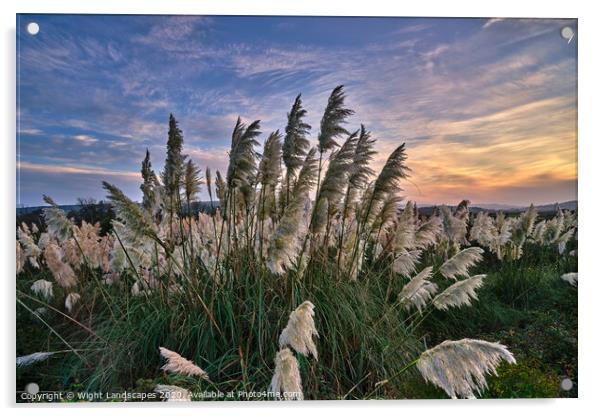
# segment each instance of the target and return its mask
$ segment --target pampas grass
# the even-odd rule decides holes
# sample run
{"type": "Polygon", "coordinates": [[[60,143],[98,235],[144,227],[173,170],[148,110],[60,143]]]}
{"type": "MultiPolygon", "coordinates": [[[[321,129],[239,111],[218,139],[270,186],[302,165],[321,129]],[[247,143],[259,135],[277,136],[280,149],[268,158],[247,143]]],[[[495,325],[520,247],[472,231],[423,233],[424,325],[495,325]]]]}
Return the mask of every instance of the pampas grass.
{"type": "Polygon", "coordinates": [[[16,367],[25,367],[41,361],[44,361],[56,353],[53,352],[37,352],[24,356],[20,356],[16,358],[16,367]]]}
{"type": "Polygon", "coordinates": [[[475,247],[470,247],[461,251],[444,263],[438,271],[446,278],[456,280],[458,276],[469,277],[468,269],[482,259],[483,248],[475,247]]]}
{"type": "Polygon", "coordinates": [[[480,288],[486,275],[476,275],[457,282],[447,288],[433,299],[433,304],[437,310],[446,310],[452,307],[460,307],[464,305],[469,306],[472,300],[476,300],[477,298],[476,289],[480,288]]]}
{"type": "Polygon", "coordinates": [[[186,359],[175,352],[161,346],[159,349],[161,356],[167,360],[166,364],[161,367],[162,370],[169,373],[185,375],[186,376],[198,377],[202,379],[209,380],[209,378],[206,372],[189,360],[186,359]]]}
{"type": "Polygon", "coordinates": [[[305,356],[311,354],[317,361],[318,355],[316,346],[313,339],[314,336],[319,337],[314,320],[314,306],[310,301],[305,301],[290,314],[287,325],[282,332],[279,338],[280,349],[289,346],[299,353],[305,356]]]}
{"type": "Polygon", "coordinates": [[[81,295],[77,293],[69,293],[66,298],[65,301],[65,306],[66,310],[71,314],[75,305],[75,304],[79,302],[81,298],[81,295]]]}
{"type": "Polygon", "coordinates": [[[44,195],[43,198],[45,202],[52,206],[51,207],[43,209],[43,214],[49,235],[55,238],[61,243],[72,235],[72,229],[73,225],[62,210],[58,206],[51,197],[44,195]]]}
{"type": "Polygon", "coordinates": [[[46,280],[40,279],[32,283],[31,290],[37,295],[41,295],[44,299],[49,300],[53,297],[53,288],[52,283],[46,280]]]}
{"type": "Polygon", "coordinates": [[[421,313],[422,309],[426,307],[427,303],[437,291],[437,285],[429,280],[432,274],[433,267],[429,266],[412,278],[409,283],[405,285],[399,295],[399,303],[409,311],[413,306],[421,313]]]}
{"type": "Polygon", "coordinates": [[[468,339],[457,341],[445,341],[433,348],[422,353],[416,365],[422,376],[425,380],[441,388],[452,398],[475,398],[475,394],[480,394],[487,388],[486,375],[492,373],[497,375],[496,369],[503,360],[511,364],[517,363],[514,356],[504,345],[480,340],[468,339]]]}
{"type": "Polygon", "coordinates": [[[561,279],[567,282],[573,286],[577,286],[578,282],[578,273],[574,272],[575,273],[566,273],[560,276],[561,279]]]}
{"type": "Polygon", "coordinates": [[[299,244],[297,237],[299,230],[299,225],[303,212],[304,207],[308,201],[310,189],[314,186],[317,174],[317,166],[318,162],[315,157],[316,149],[312,148],[308,153],[293,190],[291,202],[287,206],[278,226],[272,235],[268,252],[269,261],[267,266],[274,273],[281,274],[292,267],[298,254],[299,244]]]}
{"type": "Polygon", "coordinates": [[[304,400],[302,383],[298,363],[291,350],[287,348],[282,348],[277,354],[275,360],[275,368],[272,380],[270,386],[270,391],[275,394],[276,398],[280,398],[284,400],[304,400]]]}
{"type": "Polygon", "coordinates": [[[59,285],[64,288],[68,288],[77,284],[75,273],[69,264],[64,262],[62,251],[55,243],[49,243],[44,250],[44,256],[47,265],[59,285]]]}

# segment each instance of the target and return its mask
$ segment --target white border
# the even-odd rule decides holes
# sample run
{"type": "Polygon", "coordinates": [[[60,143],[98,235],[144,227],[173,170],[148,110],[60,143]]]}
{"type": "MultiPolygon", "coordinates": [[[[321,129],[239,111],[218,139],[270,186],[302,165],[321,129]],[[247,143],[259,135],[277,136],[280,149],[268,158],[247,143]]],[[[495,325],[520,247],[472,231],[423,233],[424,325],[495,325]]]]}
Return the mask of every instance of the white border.
{"type": "MultiPolygon", "coordinates": [[[[579,400],[529,400],[458,402],[443,401],[363,402],[307,402],[295,405],[276,403],[241,403],[237,404],[205,403],[198,406],[174,409],[147,405],[141,407],[146,414],[164,414],[168,412],[269,414],[285,414],[331,413],[339,410],[351,415],[375,411],[379,413],[428,413],[474,415],[507,415],[511,413],[543,413],[552,415],[585,414],[599,407],[601,363],[600,309],[598,305],[602,287],[596,253],[602,232],[598,212],[602,207],[600,193],[602,178],[601,132],[602,112],[597,100],[601,95],[599,78],[602,71],[600,56],[602,17],[597,11],[594,2],[557,1],[535,2],[508,0],[494,2],[454,0],[404,2],[332,0],[291,2],[271,0],[202,1],[180,0],[113,0],[78,2],[63,0],[46,1],[23,0],[11,3],[5,0],[0,3],[2,27],[1,91],[4,95],[0,101],[3,131],[2,146],[2,175],[4,198],[2,205],[2,246],[0,253],[5,272],[2,278],[3,346],[0,387],[3,405],[14,411],[14,363],[15,305],[12,272],[14,265],[15,154],[15,13],[82,13],[288,15],[408,16],[475,17],[566,17],[579,18],[579,167],[580,271],[581,275],[579,307],[579,400]]],[[[83,407],[76,405],[50,407],[16,408],[27,414],[61,415],[72,412],[96,414],[125,410],[118,406],[101,405],[83,407]]]]}

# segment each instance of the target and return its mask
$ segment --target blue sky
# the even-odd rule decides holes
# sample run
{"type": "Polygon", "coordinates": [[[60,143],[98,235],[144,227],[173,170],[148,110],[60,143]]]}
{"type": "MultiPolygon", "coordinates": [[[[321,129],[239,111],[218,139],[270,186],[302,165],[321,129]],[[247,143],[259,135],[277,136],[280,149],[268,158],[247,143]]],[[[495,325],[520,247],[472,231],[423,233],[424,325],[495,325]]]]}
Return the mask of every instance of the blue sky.
{"type": "Polygon", "coordinates": [[[186,153],[202,167],[225,170],[231,131],[238,115],[248,122],[260,118],[264,139],[271,131],[285,127],[287,111],[298,92],[302,95],[314,139],[329,92],[338,84],[345,84],[348,105],[356,111],[347,128],[354,130],[363,122],[378,140],[377,170],[395,146],[406,141],[412,177],[404,186],[407,197],[420,203],[454,203],[466,197],[476,203],[529,204],[577,199],[577,140],[576,39],[568,43],[558,34],[566,24],[576,29],[576,20],[540,19],[324,18],[306,17],[139,16],[88,15],[18,15],[17,22],[18,84],[17,204],[41,205],[44,192],[62,204],[74,203],[77,197],[103,198],[102,179],[117,184],[133,199],[140,199],[139,169],[146,147],[150,150],[155,170],[162,169],[169,112],[174,113],[184,133],[186,153]],[[32,37],[24,29],[31,20],[39,24],[40,32],[32,37]]]}

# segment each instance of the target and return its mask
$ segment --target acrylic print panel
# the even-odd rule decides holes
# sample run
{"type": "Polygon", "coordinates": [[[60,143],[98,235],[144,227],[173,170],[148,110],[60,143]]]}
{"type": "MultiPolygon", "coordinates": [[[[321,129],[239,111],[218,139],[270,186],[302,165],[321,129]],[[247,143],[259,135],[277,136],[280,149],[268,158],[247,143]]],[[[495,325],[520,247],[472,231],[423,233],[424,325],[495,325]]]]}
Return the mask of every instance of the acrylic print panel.
{"type": "Polygon", "coordinates": [[[17,122],[16,397],[19,402],[388,399],[577,397],[577,358],[577,21],[568,19],[161,16],[18,14],[17,19],[17,122]]]}

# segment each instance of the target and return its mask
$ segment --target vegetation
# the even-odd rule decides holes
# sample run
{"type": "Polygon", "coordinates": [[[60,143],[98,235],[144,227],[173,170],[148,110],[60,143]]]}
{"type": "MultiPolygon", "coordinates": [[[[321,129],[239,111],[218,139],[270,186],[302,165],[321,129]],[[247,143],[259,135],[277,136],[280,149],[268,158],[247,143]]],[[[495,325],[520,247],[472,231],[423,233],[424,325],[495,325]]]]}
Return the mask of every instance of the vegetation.
{"type": "Polygon", "coordinates": [[[45,390],[95,392],[126,391],[156,393],[156,400],[342,399],[452,397],[545,397],[561,395],[560,380],[568,376],[576,385],[576,212],[558,210],[554,217],[539,220],[534,206],[517,216],[471,214],[467,200],[453,209],[442,205],[425,218],[411,201],[402,206],[400,182],[409,176],[405,144],[396,147],[378,174],[370,168],[376,142],[364,126],[350,132],[343,126],[353,110],[346,108],[343,86],[333,89],[322,118],[316,147],[311,147],[301,96],[296,97],[283,132],[269,133],[259,154],[260,121],[245,124],[239,117],[233,130],[227,172],[204,173],[183,154],[184,135],[170,114],[165,169],[159,176],[152,169],[148,149],[141,168],[143,200],[139,205],[110,183],[103,183],[112,207],[101,219],[81,209],[79,221],[73,221],[47,196],[42,221],[22,223],[17,228],[17,384],[35,381],[45,390]],[[203,185],[207,190],[212,208],[195,214],[193,206],[203,185]]]}

